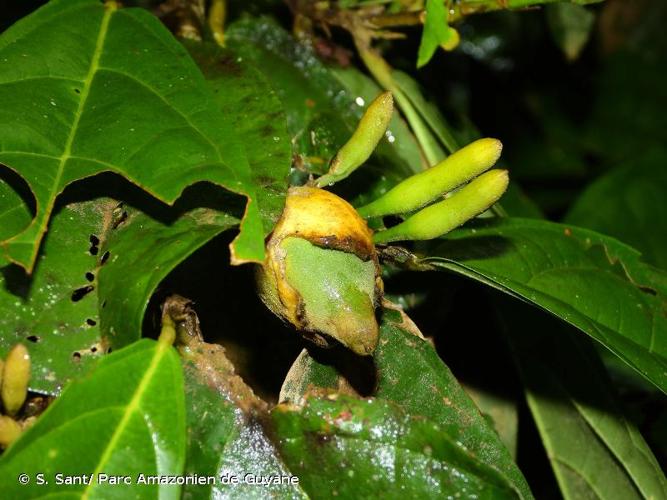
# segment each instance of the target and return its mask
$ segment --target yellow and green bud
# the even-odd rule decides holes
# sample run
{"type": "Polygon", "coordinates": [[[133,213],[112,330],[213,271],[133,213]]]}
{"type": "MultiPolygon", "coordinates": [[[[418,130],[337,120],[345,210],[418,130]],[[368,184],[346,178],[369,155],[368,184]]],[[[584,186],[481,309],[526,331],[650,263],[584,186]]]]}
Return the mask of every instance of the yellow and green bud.
{"type": "Polygon", "coordinates": [[[265,304],[276,314],[296,327],[309,339],[322,346],[327,346],[331,337],[361,356],[372,354],[377,344],[379,330],[374,311],[382,296],[382,283],[377,255],[372,239],[372,232],[350,204],[334,194],[316,187],[290,187],[283,213],[266,246],[267,256],[258,273],[258,280],[260,295],[265,304]]]}
{"type": "Polygon", "coordinates": [[[502,144],[498,139],[484,138],[476,141],[457,151],[438,164],[422,172],[405,179],[379,198],[359,209],[359,214],[365,218],[392,214],[407,213],[421,208],[446,193],[472,179],[492,167],[498,159],[502,150],[502,144]]]}
{"type": "Polygon", "coordinates": [[[27,348],[21,344],[16,344],[10,351],[6,357],[3,369],[2,384],[0,390],[0,394],[6,415],[14,416],[19,411],[26,399],[31,368],[30,357],[27,348]]]}
{"type": "Polygon", "coordinates": [[[488,209],[500,198],[507,188],[509,181],[508,172],[504,170],[492,170],[479,176],[448,198],[425,208],[408,218],[403,222],[389,229],[374,234],[374,243],[385,243],[404,240],[424,240],[436,238],[454,229],[488,209]]]}
{"type": "Polygon", "coordinates": [[[353,134],[346,144],[340,149],[331,161],[328,173],[318,179],[315,184],[320,187],[330,185],[347,177],[370,157],[377,145],[385,134],[393,113],[393,98],[391,92],[385,92],[376,97],[366,110],[353,134]]]}

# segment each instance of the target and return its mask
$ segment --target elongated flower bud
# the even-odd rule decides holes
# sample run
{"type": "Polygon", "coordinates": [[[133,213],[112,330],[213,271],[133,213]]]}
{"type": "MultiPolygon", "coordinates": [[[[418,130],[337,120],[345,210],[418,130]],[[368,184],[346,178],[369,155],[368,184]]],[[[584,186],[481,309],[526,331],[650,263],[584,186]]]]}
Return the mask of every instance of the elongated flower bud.
{"type": "Polygon", "coordinates": [[[10,417],[2,415],[0,415],[0,448],[6,448],[12,443],[21,435],[22,431],[21,426],[14,420],[10,417]]]}
{"type": "Polygon", "coordinates": [[[3,370],[2,385],[0,393],[5,411],[5,413],[12,416],[16,414],[22,406],[27,396],[27,390],[30,377],[30,357],[27,348],[21,344],[17,344],[11,349],[6,358],[3,370]]]}
{"type": "Polygon", "coordinates": [[[439,197],[482,173],[492,167],[498,159],[502,150],[502,144],[498,139],[486,138],[477,140],[454,153],[441,162],[427,170],[407,178],[378,199],[357,210],[362,217],[369,217],[410,212],[422,207],[439,197]]]}
{"type": "Polygon", "coordinates": [[[344,146],[339,150],[330,163],[329,172],[317,180],[317,185],[321,187],[340,181],[348,176],[368,159],[386,132],[393,112],[393,98],[391,92],[383,92],[369,105],[352,136],[344,146]]]}
{"type": "Polygon", "coordinates": [[[372,234],[366,223],[346,201],[333,194],[318,188],[306,187],[294,187],[289,190],[284,211],[266,246],[267,258],[258,273],[259,296],[273,312],[296,327],[309,339],[322,346],[329,345],[328,337],[333,338],[360,355],[372,354],[377,344],[379,328],[375,316],[375,308],[381,299],[382,287],[377,256],[372,240],[372,234]]]}
{"type": "Polygon", "coordinates": [[[376,233],[373,240],[377,243],[384,243],[403,240],[425,240],[435,238],[452,230],[486,210],[500,198],[507,188],[509,179],[507,170],[492,170],[481,175],[447,199],[429,206],[418,212],[401,223],[387,230],[376,233]]]}

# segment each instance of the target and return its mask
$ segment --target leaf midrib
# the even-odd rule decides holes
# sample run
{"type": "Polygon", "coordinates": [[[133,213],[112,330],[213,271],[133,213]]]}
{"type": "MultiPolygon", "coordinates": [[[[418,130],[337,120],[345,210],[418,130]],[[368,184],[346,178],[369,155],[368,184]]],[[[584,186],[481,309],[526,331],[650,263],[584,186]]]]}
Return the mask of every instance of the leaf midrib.
{"type": "MultiPolygon", "coordinates": [[[[42,234],[45,230],[50,213],[53,207],[64,172],[64,168],[71,154],[72,145],[77,134],[78,126],[87,100],[90,92],[91,83],[98,68],[111,17],[117,7],[113,4],[104,4],[105,11],[100,25],[100,29],[87,74],[83,82],[82,88],[79,101],[69,133],[67,137],[63,151],[59,158],[59,162],[52,188],[47,203],[41,218],[38,222],[38,234],[42,234]]],[[[34,244],[31,249],[30,268],[34,266],[39,245],[34,244]]],[[[10,241],[17,237],[13,237],[10,241]]]]}

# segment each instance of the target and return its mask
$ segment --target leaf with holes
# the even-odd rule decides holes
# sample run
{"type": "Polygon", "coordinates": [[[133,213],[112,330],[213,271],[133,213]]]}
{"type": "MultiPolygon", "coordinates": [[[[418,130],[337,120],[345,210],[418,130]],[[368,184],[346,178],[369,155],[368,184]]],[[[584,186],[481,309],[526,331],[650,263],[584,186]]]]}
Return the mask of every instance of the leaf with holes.
{"type": "Polygon", "coordinates": [[[97,356],[106,348],[100,341],[97,294],[95,288],[95,276],[100,256],[97,237],[102,231],[104,213],[110,207],[101,202],[71,203],[56,207],[50,231],[45,240],[34,272],[30,277],[18,266],[4,267],[0,279],[0,357],[4,357],[15,343],[21,342],[28,346],[32,359],[31,389],[40,392],[57,393],[66,381],[89,370],[97,356]]]}
{"type": "Polygon", "coordinates": [[[101,497],[113,496],[140,498],[180,498],[179,486],[154,484],[137,489],[135,485],[101,484],[94,480],[90,484],[58,485],[55,479],[57,473],[74,476],[84,474],[130,475],[135,483],[139,475],[173,475],[182,473],[185,454],[185,414],[182,371],[177,353],[170,345],[145,339],[105,358],[90,376],[70,385],[34,425],[0,457],[0,477],[13,479],[3,483],[3,496],[19,498],[63,495],[101,497]],[[34,482],[24,485],[14,479],[26,472],[33,479],[37,473],[43,473],[48,484],[39,485],[34,482]]]}
{"type": "Polygon", "coordinates": [[[446,240],[431,243],[425,251],[430,257],[421,259],[421,263],[449,270],[482,282],[542,308],[578,328],[601,343],[663,391],[667,393],[667,320],[666,311],[667,277],[665,273],[640,261],[638,252],[616,240],[588,230],[538,220],[522,219],[499,219],[480,223],[450,233],[446,240]]]}
{"type": "MultiPolygon", "coordinates": [[[[172,207],[152,202],[138,190],[133,192],[120,177],[87,181],[69,189],[69,198],[89,197],[100,191],[125,196],[129,201],[123,204],[109,198],[100,198],[86,202],[73,201],[56,209],[34,272],[29,277],[17,265],[4,268],[0,280],[0,329],[0,357],[17,342],[28,342],[33,362],[31,390],[56,394],[66,382],[91,368],[96,357],[110,348],[122,347],[140,338],[144,312],[151,296],[161,280],[181,262],[216,235],[237,225],[238,219],[224,211],[235,205],[235,198],[214,186],[199,184],[188,189],[172,207]]],[[[236,203],[237,212],[243,207],[236,203]]]]}
{"type": "MultiPolygon", "coordinates": [[[[73,181],[105,171],[111,171],[122,175],[163,201],[173,203],[185,187],[204,179],[249,197],[240,233],[232,246],[233,262],[261,261],[264,255],[263,240],[276,216],[277,204],[262,208],[256,193],[259,187],[253,176],[242,143],[236,138],[232,124],[219,109],[202,75],[185,50],[157,20],[142,9],[118,9],[113,1],[103,5],[95,0],[54,0],[0,35],[0,132],[0,162],[10,167],[26,180],[36,200],[37,213],[28,228],[0,243],[6,258],[32,270],[58,194],[73,181]]],[[[280,172],[271,172],[272,177],[279,179],[286,177],[289,165],[285,164],[280,172]]]]}

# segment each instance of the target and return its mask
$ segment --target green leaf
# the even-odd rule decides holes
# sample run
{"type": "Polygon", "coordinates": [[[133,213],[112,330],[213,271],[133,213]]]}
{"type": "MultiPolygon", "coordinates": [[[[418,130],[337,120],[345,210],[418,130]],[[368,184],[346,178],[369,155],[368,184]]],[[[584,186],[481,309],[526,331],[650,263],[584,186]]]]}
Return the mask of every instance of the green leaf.
{"type": "Polygon", "coordinates": [[[0,130],[3,140],[0,150],[0,161],[14,169],[25,179],[35,196],[37,212],[29,228],[2,243],[7,258],[31,270],[33,266],[57,196],[69,183],[105,171],[111,171],[122,175],[163,201],[173,203],[185,187],[195,182],[207,180],[250,198],[239,237],[234,243],[233,261],[237,262],[263,260],[263,241],[276,214],[263,221],[256,184],[241,143],[236,137],[230,121],[219,111],[203,77],[184,49],[159,21],[142,9],[117,9],[114,2],[103,5],[95,0],[54,0],[5,31],[0,38],[0,57],[5,67],[0,80],[0,130]]]}
{"type": "Polygon", "coordinates": [[[576,60],[590,37],[595,19],[594,13],[580,5],[564,3],[557,3],[552,5],[548,5],[545,10],[548,25],[556,42],[569,61],[576,60]]]}
{"type": "MultiPolygon", "coordinates": [[[[135,340],[140,332],[145,310],[151,295],[161,281],[180,263],[213,238],[239,223],[230,213],[239,213],[240,206],[221,191],[198,185],[187,190],[172,209],[154,209],[151,215],[136,213],[120,225],[117,230],[110,230],[104,246],[112,256],[101,272],[100,288],[101,300],[105,305],[100,314],[102,330],[115,345],[125,345],[135,340]],[[128,274],[137,277],[131,284],[127,282],[128,274]]],[[[286,186],[286,175],[291,159],[290,141],[285,126],[285,116],[281,104],[261,74],[248,62],[241,64],[232,53],[211,45],[189,43],[188,48],[206,75],[219,107],[227,113],[242,144],[252,170],[253,182],[260,188],[258,192],[263,219],[273,225],[282,211],[286,186]]]]}
{"type": "Polygon", "coordinates": [[[259,422],[265,415],[266,407],[234,372],[234,367],[226,358],[222,347],[202,343],[184,354],[185,393],[187,414],[187,452],[185,475],[214,476],[226,480],[204,485],[185,485],[183,497],[204,498],[264,498],[268,495],[280,498],[305,498],[304,493],[297,484],[279,484],[261,485],[249,483],[247,474],[255,476],[292,476],[259,422]],[[238,478],[239,484],[230,483],[238,478]]]}
{"type": "Polygon", "coordinates": [[[667,270],[667,206],[664,202],[664,194],[667,190],[667,150],[659,147],[638,158],[631,160],[609,172],[597,180],[584,191],[565,218],[566,222],[588,228],[617,238],[633,246],[641,251],[646,261],[667,270]]]}
{"type": "Polygon", "coordinates": [[[532,498],[529,487],[500,438],[480,413],[478,409],[430,344],[415,334],[416,328],[403,313],[385,309],[381,333],[381,340],[375,355],[378,377],[375,396],[397,403],[411,415],[420,415],[451,429],[450,433],[481,461],[502,474],[522,498],[532,498]]]}
{"type": "Polygon", "coordinates": [[[3,484],[3,494],[9,497],[22,498],[68,494],[72,496],[91,495],[95,497],[180,498],[180,486],[166,485],[136,486],[139,475],[173,475],[182,473],[185,454],[185,414],[182,373],[179,358],[170,345],[146,339],[104,358],[91,375],[70,385],[37,421],[0,457],[0,477],[13,478],[3,484]],[[90,485],[57,485],[56,473],[68,475],[94,474],[90,485]],[[132,485],[111,485],[98,482],[101,474],[130,476],[132,485]],[[24,486],[15,479],[22,473],[28,473],[32,481],[24,486]],[[48,484],[38,485],[35,481],[36,473],[43,473],[48,484]]]}
{"type": "MultiPolygon", "coordinates": [[[[485,465],[504,477],[521,498],[532,498],[529,487],[503,443],[429,343],[425,341],[416,327],[405,314],[385,308],[383,312],[379,343],[373,358],[377,374],[373,396],[389,401],[399,406],[410,416],[426,418],[448,429],[448,435],[459,442],[485,465]]],[[[339,359],[314,358],[304,351],[296,360],[281,390],[281,402],[303,404],[308,395],[325,393],[329,390],[349,393],[350,386],[345,377],[362,372],[358,362],[353,363],[339,359]]]]}
{"type": "Polygon", "coordinates": [[[104,212],[109,208],[109,199],[98,202],[72,203],[56,208],[50,230],[41,249],[37,267],[30,277],[18,266],[5,267],[0,278],[0,358],[4,356],[15,343],[21,342],[28,346],[32,360],[31,390],[56,394],[68,380],[87,371],[106,347],[101,340],[99,325],[97,291],[90,277],[94,279],[101,254],[91,255],[90,235],[101,235],[104,212]]]}
{"type": "Polygon", "coordinates": [[[591,231],[543,221],[526,219],[499,219],[478,223],[450,233],[446,241],[435,242],[427,252],[431,256],[419,262],[455,272],[484,283],[535,305],[573,325],[597,340],[663,391],[667,393],[667,319],[665,315],[666,275],[659,270],[641,262],[635,250],[613,239],[591,231]]]}
{"type": "Polygon", "coordinates": [[[309,398],[304,407],[280,405],[272,413],[278,445],[285,460],[299,476],[305,490],[321,498],[350,497],[372,498],[401,496],[414,497],[437,497],[449,494],[463,494],[480,498],[518,498],[505,479],[495,470],[483,464],[461,444],[448,434],[449,429],[422,418],[409,417],[399,407],[382,400],[363,400],[334,395],[327,398],[309,398]]]}
{"type": "Polygon", "coordinates": [[[448,11],[443,1],[439,0],[426,0],[424,26],[418,53],[417,67],[419,68],[427,64],[430,60],[438,47],[447,43],[454,34],[454,30],[448,26],[448,11]]]}
{"type": "Polygon", "coordinates": [[[505,326],[507,338],[515,353],[525,386],[527,399],[563,495],[567,499],[594,498],[667,498],[667,481],[657,461],[635,425],[625,417],[617,399],[612,383],[595,351],[587,340],[577,335],[576,331],[528,307],[504,301],[499,315],[505,326]]]}

